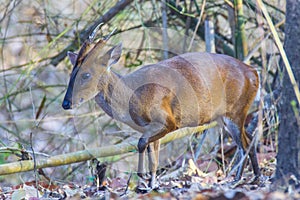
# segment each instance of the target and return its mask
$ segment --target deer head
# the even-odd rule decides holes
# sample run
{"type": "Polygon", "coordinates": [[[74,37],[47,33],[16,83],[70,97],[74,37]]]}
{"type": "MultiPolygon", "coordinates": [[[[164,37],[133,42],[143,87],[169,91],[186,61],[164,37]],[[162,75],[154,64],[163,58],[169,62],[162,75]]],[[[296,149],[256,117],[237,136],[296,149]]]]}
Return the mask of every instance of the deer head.
{"type": "Polygon", "coordinates": [[[107,36],[100,39],[96,42],[94,42],[95,37],[98,30],[102,24],[99,24],[93,31],[90,35],[88,39],[84,42],[78,54],[72,52],[68,52],[68,56],[73,66],[73,69],[70,78],[66,94],[63,101],[62,106],[65,109],[70,109],[76,107],[94,97],[98,93],[97,88],[98,83],[100,79],[106,76],[110,72],[110,68],[113,64],[117,63],[121,55],[122,47],[121,43],[104,53],[102,52],[103,48],[111,36],[115,31],[115,29],[107,36]]]}

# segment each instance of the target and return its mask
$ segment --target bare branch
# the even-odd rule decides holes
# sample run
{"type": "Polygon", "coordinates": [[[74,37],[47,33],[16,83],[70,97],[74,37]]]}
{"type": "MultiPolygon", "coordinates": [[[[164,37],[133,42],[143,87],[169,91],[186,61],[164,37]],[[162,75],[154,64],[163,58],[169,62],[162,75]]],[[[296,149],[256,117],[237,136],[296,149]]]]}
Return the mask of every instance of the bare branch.
{"type": "Polygon", "coordinates": [[[132,2],[134,1],[132,0],[120,0],[122,1],[118,1],[118,3],[102,16],[97,20],[88,28],[85,30],[81,31],[81,32],[79,35],[79,40],[76,38],[63,50],[58,54],[55,56],[51,58],[51,60],[50,64],[56,66],[67,56],[67,52],[76,49],[79,45],[79,43],[81,43],[85,40],[87,39],[90,34],[98,25],[102,23],[106,23],[109,21],[116,15],[121,11],[128,5],[132,2]]]}

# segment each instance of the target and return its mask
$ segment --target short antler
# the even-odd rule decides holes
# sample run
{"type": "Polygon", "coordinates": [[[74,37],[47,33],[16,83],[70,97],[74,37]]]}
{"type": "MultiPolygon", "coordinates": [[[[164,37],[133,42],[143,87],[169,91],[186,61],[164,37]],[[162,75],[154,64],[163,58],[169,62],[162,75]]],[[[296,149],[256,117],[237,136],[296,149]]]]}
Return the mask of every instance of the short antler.
{"type": "Polygon", "coordinates": [[[102,23],[98,24],[89,36],[88,39],[89,43],[92,43],[94,40],[97,32],[104,24],[105,23],[102,23]]]}
{"type": "Polygon", "coordinates": [[[114,34],[117,29],[118,28],[114,28],[111,33],[106,36],[103,38],[105,41],[109,40],[110,37],[114,34]]]}

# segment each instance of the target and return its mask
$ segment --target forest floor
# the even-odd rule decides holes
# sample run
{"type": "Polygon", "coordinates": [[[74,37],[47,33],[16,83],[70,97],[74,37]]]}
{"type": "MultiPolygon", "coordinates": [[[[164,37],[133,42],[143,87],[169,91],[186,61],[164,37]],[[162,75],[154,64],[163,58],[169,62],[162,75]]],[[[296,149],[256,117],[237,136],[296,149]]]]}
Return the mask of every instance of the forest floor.
{"type": "Polygon", "coordinates": [[[253,174],[250,166],[245,168],[243,178],[239,183],[234,185],[229,183],[234,179],[232,175],[225,176],[221,167],[217,165],[217,162],[212,161],[211,156],[207,155],[201,156],[196,163],[191,159],[182,158],[177,160],[169,169],[160,170],[158,177],[159,187],[158,189],[141,193],[136,191],[137,183],[137,175],[132,173],[126,177],[122,176],[113,178],[109,178],[106,174],[106,165],[100,163],[96,160],[94,172],[94,178],[90,184],[71,183],[61,182],[49,179],[43,172],[43,170],[38,170],[38,181],[33,180],[22,184],[8,187],[0,187],[0,199],[28,199],[32,200],[43,199],[193,199],[206,200],[210,199],[217,200],[229,199],[236,200],[242,199],[245,200],[249,199],[253,200],[264,199],[268,200],[276,199],[281,200],[296,199],[300,199],[300,182],[292,176],[286,176],[286,186],[275,189],[275,187],[271,180],[274,175],[276,161],[274,152],[267,152],[268,146],[263,146],[265,153],[258,153],[259,160],[262,176],[259,184],[252,184],[253,174]]]}

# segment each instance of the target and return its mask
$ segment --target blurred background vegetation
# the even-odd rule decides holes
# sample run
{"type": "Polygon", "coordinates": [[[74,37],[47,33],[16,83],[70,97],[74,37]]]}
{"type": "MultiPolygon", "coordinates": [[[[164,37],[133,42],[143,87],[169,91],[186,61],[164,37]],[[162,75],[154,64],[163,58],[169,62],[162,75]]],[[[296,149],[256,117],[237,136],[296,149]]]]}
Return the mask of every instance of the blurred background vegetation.
{"type": "MultiPolygon", "coordinates": [[[[0,74],[0,164],[12,162],[26,157],[24,151],[30,152],[34,151],[37,159],[120,142],[133,134],[132,130],[106,116],[103,111],[96,106],[94,101],[90,101],[78,109],[70,111],[63,110],[61,105],[72,67],[66,56],[68,50],[77,52],[81,43],[99,22],[104,22],[101,32],[104,36],[117,27],[117,32],[112,40],[112,44],[122,41],[124,45],[123,57],[114,69],[124,75],[142,64],[153,63],[180,53],[190,51],[213,51],[234,56],[250,64],[260,72],[262,86],[261,97],[265,96],[277,87],[277,81],[281,74],[279,63],[280,56],[271,36],[269,28],[254,0],[235,1],[225,0],[167,0],[163,1],[147,0],[108,0],[101,1],[95,0],[66,1],[38,0],[2,0],[0,7],[0,42],[1,60],[0,74]],[[162,47],[163,51],[149,49],[146,41],[144,31],[149,27],[163,28],[169,31],[156,32],[150,29],[151,41],[162,47]],[[205,27],[208,23],[214,31],[213,39],[215,47],[205,40],[205,27]],[[193,45],[189,48],[191,41],[193,45]]],[[[46,174],[52,179],[60,181],[72,181],[82,183],[89,182],[88,162],[45,169],[46,174]]],[[[262,134],[261,143],[272,143],[277,139],[278,117],[276,106],[277,102],[273,102],[264,118],[264,126],[259,128],[262,134]]],[[[282,41],[284,36],[283,29],[285,17],[285,1],[273,0],[268,0],[264,2],[282,41]]],[[[126,173],[122,176],[126,176],[130,164],[134,169],[137,162],[128,155],[112,158],[119,163],[108,169],[110,177],[120,176],[120,170],[126,173]]],[[[6,185],[19,183],[33,178],[33,172],[28,172],[0,177],[1,184],[6,185]]],[[[185,152],[188,147],[180,146],[185,152]]],[[[170,157],[179,155],[174,152],[170,157]]]]}

